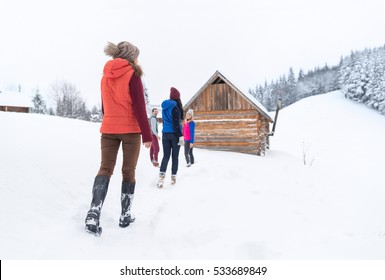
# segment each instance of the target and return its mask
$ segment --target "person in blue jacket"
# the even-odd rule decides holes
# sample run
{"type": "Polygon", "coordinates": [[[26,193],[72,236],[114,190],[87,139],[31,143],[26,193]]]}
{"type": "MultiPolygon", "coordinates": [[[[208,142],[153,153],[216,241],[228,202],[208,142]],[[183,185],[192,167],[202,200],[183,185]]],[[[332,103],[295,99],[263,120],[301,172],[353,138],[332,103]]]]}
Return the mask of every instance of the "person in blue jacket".
{"type": "Polygon", "coordinates": [[[159,180],[157,185],[159,188],[163,187],[167,167],[170,157],[172,158],[171,171],[171,183],[175,185],[179,162],[180,140],[183,141],[182,136],[182,121],[184,117],[183,106],[180,97],[179,91],[175,88],[171,86],[170,93],[170,99],[163,101],[161,105],[162,109],[163,127],[162,134],[163,157],[160,168],[159,180]]]}

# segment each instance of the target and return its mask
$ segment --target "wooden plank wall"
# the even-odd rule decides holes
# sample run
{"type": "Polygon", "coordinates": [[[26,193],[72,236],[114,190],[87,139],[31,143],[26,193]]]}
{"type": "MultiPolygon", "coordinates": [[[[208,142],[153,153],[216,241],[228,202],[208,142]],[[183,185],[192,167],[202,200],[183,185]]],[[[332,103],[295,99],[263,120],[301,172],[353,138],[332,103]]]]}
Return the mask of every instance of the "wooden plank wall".
{"type": "Polygon", "coordinates": [[[221,83],[219,84],[212,84],[207,87],[193,102],[190,107],[197,111],[210,111],[227,110],[231,110],[252,109],[251,105],[246,99],[241,96],[233,89],[225,83],[221,83]]]}
{"type": "Polygon", "coordinates": [[[8,106],[0,106],[0,111],[13,112],[18,112],[27,113],[29,112],[29,108],[25,107],[8,106]]]}
{"type": "Polygon", "coordinates": [[[189,107],[194,109],[194,117],[196,124],[196,147],[198,147],[215,150],[230,151],[261,155],[264,151],[264,143],[267,139],[269,130],[269,123],[246,99],[241,96],[227,84],[212,84],[207,87],[193,102],[189,107]]]}

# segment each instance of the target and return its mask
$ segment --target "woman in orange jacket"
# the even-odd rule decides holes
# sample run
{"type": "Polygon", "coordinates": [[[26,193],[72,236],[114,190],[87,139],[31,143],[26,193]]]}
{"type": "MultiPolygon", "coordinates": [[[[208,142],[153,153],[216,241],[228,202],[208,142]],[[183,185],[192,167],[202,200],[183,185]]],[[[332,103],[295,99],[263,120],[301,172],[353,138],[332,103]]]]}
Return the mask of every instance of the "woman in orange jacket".
{"type": "Polygon", "coordinates": [[[105,64],[101,84],[103,119],[100,130],[101,134],[101,165],[93,184],[91,205],[85,220],[85,225],[86,231],[96,235],[101,235],[100,219],[101,209],[107,193],[110,179],[114,169],[119,148],[122,143],[123,158],[121,196],[121,213],[119,221],[119,226],[125,228],[133,221],[131,214],[131,208],[136,183],[135,176],[135,171],[139,155],[141,138],[144,145],[147,149],[151,146],[152,138],[147,116],[145,102],[143,86],[141,79],[142,71],[138,63],[139,49],[131,43],[124,41],[116,45],[109,42],[104,50],[105,54],[114,58],[105,64]]]}

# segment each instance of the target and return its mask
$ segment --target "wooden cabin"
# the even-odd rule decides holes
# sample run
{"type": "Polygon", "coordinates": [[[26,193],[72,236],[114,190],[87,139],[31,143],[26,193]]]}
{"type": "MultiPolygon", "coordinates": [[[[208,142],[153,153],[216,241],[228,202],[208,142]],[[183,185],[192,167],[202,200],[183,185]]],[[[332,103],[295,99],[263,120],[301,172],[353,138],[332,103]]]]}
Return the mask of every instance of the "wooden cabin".
{"type": "Polygon", "coordinates": [[[186,111],[190,108],[194,110],[194,120],[196,124],[195,141],[195,147],[214,150],[238,152],[243,153],[259,155],[264,155],[265,151],[268,147],[269,126],[273,121],[266,110],[254,97],[249,94],[244,94],[238,89],[217,70],[214,74],[194,96],[188,101],[184,107],[186,111]]]}
{"type": "Polygon", "coordinates": [[[18,92],[0,92],[0,111],[11,112],[15,112],[28,113],[30,112],[30,108],[33,107],[33,104],[30,97],[18,92]]]}

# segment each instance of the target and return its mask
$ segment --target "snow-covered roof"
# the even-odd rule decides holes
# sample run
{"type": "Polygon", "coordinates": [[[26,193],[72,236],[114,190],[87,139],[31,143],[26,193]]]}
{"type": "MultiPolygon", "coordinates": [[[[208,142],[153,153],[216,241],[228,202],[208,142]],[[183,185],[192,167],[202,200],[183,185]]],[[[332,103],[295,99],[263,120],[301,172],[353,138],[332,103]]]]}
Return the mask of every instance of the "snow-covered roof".
{"type": "Polygon", "coordinates": [[[205,88],[219,78],[220,79],[224,81],[237,92],[241,95],[245,97],[250,103],[254,105],[257,110],[268,119],[272,122],[272,118],[266,108],[254,97],[249,93],[245,93],[240,90],[236,87],[226,78],[225,78],[223,74],[217,70],[212,76],[201,88],[186,104],[185,107],[187,107],[192,103],[195,98],[203,92],[205,88]]]}
{"type": "Polygon", "coordinates": [[[26,107],[28,108],[33,107],[32,98],[29,96],[23,93],[17,92],[6,92],[2,91],[1,93],[0,91],[0,106],[5,106],[22,107],[26,107]]]}

